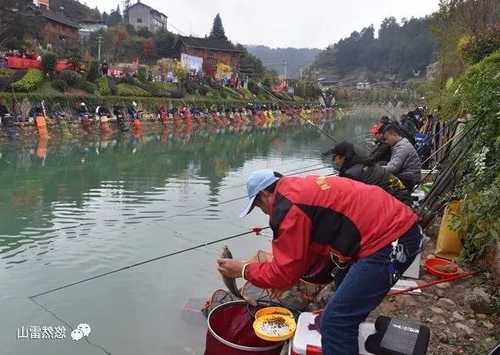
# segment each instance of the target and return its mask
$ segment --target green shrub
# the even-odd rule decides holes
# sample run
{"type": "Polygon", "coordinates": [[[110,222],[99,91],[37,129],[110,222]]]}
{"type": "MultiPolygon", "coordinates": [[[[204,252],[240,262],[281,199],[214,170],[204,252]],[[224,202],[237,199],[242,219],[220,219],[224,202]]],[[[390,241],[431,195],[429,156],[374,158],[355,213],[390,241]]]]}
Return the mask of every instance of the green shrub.
{"type": "Polygon", "coordinates": [[[97,85],[90,82],[88,81],[82,80],[78,83],[77,87],[82,90],[86,91],[88,93],[93,94],[95,93],[97,89],[97,85]]]}
{"type": "Polygon", "coordinates": [[[51,84],[53,88],[61,92],[65,92],[69,87],[65,80],[57,79],[53,81],[52,82],[51,84]]]}
{"type": "Polygon", "coordinates": [[[225,89],[220,89],[218,92],[219,96],[223,99],[224,99],[228,98],[229,95],[228,95],[227,91],[223,90],[225,89]]]}
{"type": "Polygon", "coordinates": [[[261,90],[257,83],[255,81],[251,80],[250,80],[248,84],[248,90],[253,94],[257,96],[258,96],[261,90]]]}
{"type": "Polygon", "coordinates": [[[140,67],[137,72],[137,79],[142,82],[146,82],[147,80],[147,71],[145,67],[140,67]]]}
{"type": "Polygon", "coordinates": [[[223,89],[227,94],[230,98],[238,99],[241,98],[240,94],[236,91],[233,89],[229,87],[224,87],[223,89]]]}
{"type": "Polygon", "coordinates": [[[92,60],[89,65],[88,71],[87,74],[87,81],[94,83],[96,82],[99,76],[99,69],[97,61],[93,60],[92,60]]]}
{"type": "Polygon", "coordinates": [[[12,89],[16,91],[23,92],[28,92],[36,90],[40,85],[43,81],[44,78],[42,72],[36,69],[30,69],[21,80],[17,81],[11,85],[12,89]]]}
{"type": "Polygon", "coordinates": [[[116,95],[116,87],[117,83],[116,79],[112,78],[113,77],[108,77],[107,80],[109,87],[111,91],[111,95],[116,95]]]}
{"type": "Polygon", "coordinates": [[[182,89],[176,89],[170,93],[170,96],[171,98],[180,99],[184,98],[185,94],[186,96],[186,91],[182,89]]]}
{"type": "Polygon", "coordinates": [[[116,85],[116,87],[118,96],[138,96],[140,97],[149,96],[149,93],[145,90],[137,86],[132,85],[123,83],[116,85]]]}
{"type": "Polygon", "coordinates": [[[15,74],[15,70],[14,70],[7,68],[0,68],[0,77],[6,77],[13,76],[15,74]]]}
{"type": "Polygon", "coordinates": [[[0,68],[0,91],[5,91],[10,88],[10,85],[14,82],[19,80],[24,76],[25,72],[12,70],[10,69],[4,68],[0,68]]]}
{"type": "Polygon", "coordinates": [[[210,88],[204,85],[203,86],[202,84],[198,90],[199,94],[203,96],[206,96],[210,90],[210,88]]]}
{"type": "Polygon", "coordinates": [[[140,81],[135,78],[131,76],[125,76],[121,78],[120,77],[117,81],[117,84],[126,84],[131,85],[138,86],[141,84],[140,81]]]}
{"type": "Polygon", "coordinates": [[[500,240],[500,187],[500,128],[498,98],[498,89],[500,85],[500,49],[478,63],[472,66],[448,88],[441,112],[445,119],[464,116],[470,114],[472,118],[468,121],[467,126],[475,125],[475,129],[469,133],[469,137],[472,141],[472,146],[459,165],[464,174],[454,192],[455,196],[463,198],[462,212],[455,221],[454,227],[463,233],[465,237],[463,256],[466,260],[471,261],[485,252],[486,248],[500,240]]]}
{"type": "Polygon", "coordinates": [[[199,83],[189,80],[187,81],[186,81],[185,85],[187,93],[192,95],[196,95],[201,87],[199,83]]]}
{"type": "Polygon", "coordinates": [[[58,76],[58,80],[63,80],[70,87],[76,87],[82,80],[82,76],[78,73],[74,71],[68,70],[63,70],[58,76]]]}
{"type": "Polygon", "coordinates": [[[484,31],[473,37],[465,37],[460,40],[459,45],[459,50],[462,57],[468,64],[474,64],[479,62],[492,53],[500,48],[500,24],[489,26],[485,31],[484,31]]]}
{"type": "Polygon", "coordinates": [[[104,77],[103,77],[99,79],[97,85],[97,91],[98,95],[103,96],[108,96],[112,94],[112,92],[109,85],[108,78],[104,77]]]}
{"type": "Polygon", "coordinates": [[[51,74],[55,71],[56,67],[57,59],[56,55],[53,53],[47,53],[42,56],[42,66],[43,72],[47,74],[51,74]]]}
{"type": "Polygon", "coordinates": [[[177,86],[175,84],[169,83],[158,82],[154,82],[149,84],[149,90],[146,91],[149,91],[153,96],[162,97],[170,97],[172,92],[176,90],[177,90],[177,86]]]}

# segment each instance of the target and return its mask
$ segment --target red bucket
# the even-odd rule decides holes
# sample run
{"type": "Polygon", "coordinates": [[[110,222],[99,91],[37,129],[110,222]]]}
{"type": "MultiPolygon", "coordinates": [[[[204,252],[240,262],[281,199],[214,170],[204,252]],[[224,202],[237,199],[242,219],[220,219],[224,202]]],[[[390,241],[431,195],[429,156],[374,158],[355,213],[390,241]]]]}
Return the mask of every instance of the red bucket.
{"type": "Polygon", "coordinates": [[[208,326],[205,355],[247,355],[251,353],[258,353],[261,355],[279,355],[283,346],[282,342],[278,343],[265,341],[257,337],[253,329],[254,316],[249,312],[248,304],[244,301],[233,301],[221,305],[213,309],[208,316],[208,326]]]}

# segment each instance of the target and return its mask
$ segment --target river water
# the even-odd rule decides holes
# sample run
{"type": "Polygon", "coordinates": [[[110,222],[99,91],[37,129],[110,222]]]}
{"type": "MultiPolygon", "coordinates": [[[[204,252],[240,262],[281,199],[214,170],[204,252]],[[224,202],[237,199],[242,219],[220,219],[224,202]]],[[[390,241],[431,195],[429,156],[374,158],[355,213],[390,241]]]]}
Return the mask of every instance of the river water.
{"type": "MultiPolygon", "coordinates": [[[[215,260],[224,244],[216,244],[153,262],[41,296],[32,301],[30,296],[134,263],[241,232],[255,226],[266,226],[267,219],[258,211],[244,219],[237,218],[246,200],[228,201],[245,195],[245,178],[255,169],[270,168],[286,174],[312,170],[306,174],[328,174],[332,172],[329,160],[322,160],[319,153],[332,146],[332,142],[312,127],[279,127],[244,133],[206,134],[200,131],[189,138],[150,133],[137,140],[126,135],[99,142],[98,137],[49,142],[40,147],[40,143],[0,143],[0,354],[32,355],[97,355],[109,353],[124,355],[202,354],[206,329],[200,316],[188,310],[187,303],[196,305],[223,284],[215,268],[215,260]],[[80,322],[90,325],[91,333],[87,340],[72,341],[70,333],[80,322]],[[49,328],[65,327],[65,337],[60,340],[49,328]],[[46,327],[43,339],[38,339],[38,326],[46,327]],[[35,339],[25,338],[27,329],[35,339]]],[[[373,119],[381,113],[349,112],[340,119],[328,121],[322,127],[336,138],[362,142],[373,119]]],[[[268,249],[271,242],[265,237],[245,236],[226,242],[236,257],[249,257],[259,248],[268,249]]]]}

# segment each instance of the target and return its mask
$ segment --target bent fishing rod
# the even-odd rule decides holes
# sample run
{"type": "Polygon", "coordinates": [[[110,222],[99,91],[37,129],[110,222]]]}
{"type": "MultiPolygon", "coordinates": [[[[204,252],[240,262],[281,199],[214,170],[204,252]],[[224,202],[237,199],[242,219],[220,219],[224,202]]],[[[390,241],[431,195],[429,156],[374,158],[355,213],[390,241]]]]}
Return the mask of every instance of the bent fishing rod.
{"type": "Polygon", "coordinates": [[[212,245],[247,235],[254,233],[259,236],[262,231],[272,228],[268,226],[269,227],[257,227],[245,232],[228,236],[212,241],[201,243],[197,245],[172,252],[156,257],[139,262],[110,271],[90,277],[58,287],[30,296],[29,298],[33,299],[59,291],[71,287],[78,285],[100,278],[126,270],[164,259],[181,254],[212,245]]]}

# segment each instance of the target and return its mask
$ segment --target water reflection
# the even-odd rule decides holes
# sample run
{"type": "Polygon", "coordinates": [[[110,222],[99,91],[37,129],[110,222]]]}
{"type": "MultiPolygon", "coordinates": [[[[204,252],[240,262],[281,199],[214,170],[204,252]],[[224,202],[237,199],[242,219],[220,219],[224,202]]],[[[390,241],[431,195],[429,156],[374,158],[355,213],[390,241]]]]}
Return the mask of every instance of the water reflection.
{"type": "MultiPolygon", "coordinates": [[[[266,160],[294,159],[295,173],[313,164],[319,167],[318,154],[320,148],[331,144],[312,127],[288,126],[241,132],[178,131],[165,129],[155,132],[132,132],[128,134],[87,135],[79,139],[52,139],[44,135],[32,143],[15,141],[0,146],[0,255],[8,267],[26,261],[26,250],[35,247],[34,257],[50,252],[53,238],[76,238],[86,236],[97,227],[104,229],[119,229],[121,225],[134,225],[152,221],[159,221],[176,216],[197,216],[209,221],[223,218],[228,208],[221,204],[221,191],[232,188],[240,195],[243,190],[241,184],[229,186],[223,182],[230,175],[236,173],[248,162],[254,159],[266,160]]],[[[355,139],[366,131],[369,119],[324,121],[322,127],[336,137],[355,139]]],[[[273,168],[285,172],[287,167],[278,165],[273,168]]]]}

